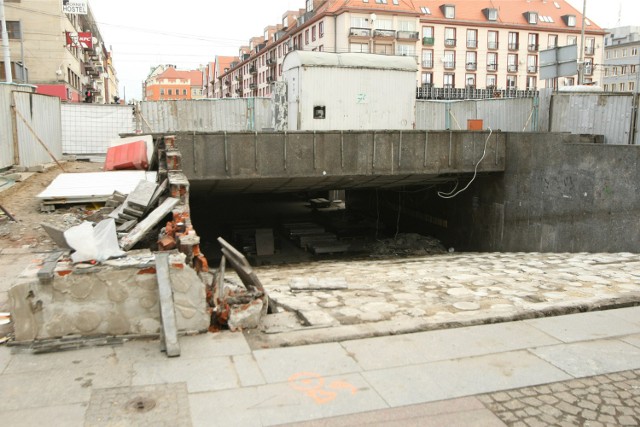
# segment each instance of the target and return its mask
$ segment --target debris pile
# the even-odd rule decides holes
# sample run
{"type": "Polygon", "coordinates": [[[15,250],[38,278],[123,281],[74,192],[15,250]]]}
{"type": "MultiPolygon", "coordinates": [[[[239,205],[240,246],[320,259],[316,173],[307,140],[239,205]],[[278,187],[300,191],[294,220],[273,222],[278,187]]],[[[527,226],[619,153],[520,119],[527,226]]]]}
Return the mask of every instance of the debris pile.
{"type": "Polygon", "coordinates": [[[432,237],[413,233],[400,233],[394,238],[379,240],[371,244],[369,250],[372,257],[379,256],[388,256],[392,255],[401,256],[417,256],[433,254],[442,254],[448,252],[440,241],[432,237]]]}

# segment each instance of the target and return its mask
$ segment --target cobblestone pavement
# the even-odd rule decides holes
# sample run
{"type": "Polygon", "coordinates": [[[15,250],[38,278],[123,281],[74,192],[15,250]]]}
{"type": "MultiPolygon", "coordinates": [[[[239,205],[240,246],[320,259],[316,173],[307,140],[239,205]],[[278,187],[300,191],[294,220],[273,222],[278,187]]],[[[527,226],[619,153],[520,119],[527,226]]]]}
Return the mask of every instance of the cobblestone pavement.
{"type": "Polygon", "coordinates": [[[341,326],[390,321],[417,324],[422,320],[433,324],[450,322],[472,324],[488,317],[505,320],[586,310],[593,308],[640,301],[640,255],[627,253],[608,254],[476,253],[438,255],[422,258],[321,262],[299,265],[256,268],[257,274],[269,292],[269,296],[285,309],[298,312],[310,326],[341,326]]]}
{"type": "Polygon", "coordinates": [[[478,396],[479,400],[505,423],[512,427],[561,426],[640,426],[640,369],[550,384],[494,393],[478,396]]]}

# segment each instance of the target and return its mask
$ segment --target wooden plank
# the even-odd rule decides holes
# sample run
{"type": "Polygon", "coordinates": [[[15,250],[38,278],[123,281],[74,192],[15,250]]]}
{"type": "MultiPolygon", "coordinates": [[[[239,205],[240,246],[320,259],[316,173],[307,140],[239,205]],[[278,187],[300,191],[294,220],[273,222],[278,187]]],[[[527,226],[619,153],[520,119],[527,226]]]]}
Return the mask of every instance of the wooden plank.
{"type": "Polygon", "coordinates": [[[161,321],[162,326],[161,331],[163,346],[168,357],[175,357],[180,356],[180,348],[178,340],[178,334],[174,303],[169,268],[169,257],[168,253],[156,253],[155,256],[157,281],[158,285],[161,321]]]}
{"type": "Polygon", "coordinates": [[[120,239],[120,247],[126,251],[129,250],[137,243],[155,226],[179,203],[179,199],[175,198],[167,198],[160,206],[153,211],[143,220],[128,234],[120,239]]]}

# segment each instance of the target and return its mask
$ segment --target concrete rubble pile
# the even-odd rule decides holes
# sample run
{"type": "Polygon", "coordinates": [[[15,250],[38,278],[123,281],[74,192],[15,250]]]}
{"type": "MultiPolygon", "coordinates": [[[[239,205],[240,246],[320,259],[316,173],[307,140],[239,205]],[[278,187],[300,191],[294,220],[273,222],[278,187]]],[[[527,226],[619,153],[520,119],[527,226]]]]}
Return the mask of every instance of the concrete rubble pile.
{"type": "Polygon", "coordinates": [[[379,256],[397,255],[408,256],[420,256],[430,254],[440,254],[448,252],[440,241],[432,237],[411,233],[400,233],[394,238],[379,240],[371,244],[369,250],[372,257],[379,256]]]}
{"type": "MultiPolygon", "coordinates": [[[[131,192],[113,190],[110,196],[103,198],[105,206],[83,218],[80,213],[62,222],[40,224],[60,249],[48,254],[36,265],[24,272],[9,292],[12,305],[12,317],[16,342],[41,342],[54,339],[66,340],[70,337],[84,338],[104,336],[144,336],[161,334],[163,348],[169,356],[178,356],[177,334],[204,332],[210,327],[211,311],[207,304],[206,290],[212,281],[207,262],[199,248],[200,239],[191,225],[188,202],[188,183],[175,156],[174,137],[165,137],[158,140],[157,177],[153,182],[146,178],[139,180],[131,192]],[[167,217],[171,219],[165,224],[160,223],[167,217]],[[150,249],[161,251],[154,254],[150,249]]],[[[129,172],[101,172],[115,182],[129,172]]],[[[79,191],[76,200],[93,195],[79,191]]],[[[54,203],[59,199],[53,198],[47,202],[54,203]]]]}

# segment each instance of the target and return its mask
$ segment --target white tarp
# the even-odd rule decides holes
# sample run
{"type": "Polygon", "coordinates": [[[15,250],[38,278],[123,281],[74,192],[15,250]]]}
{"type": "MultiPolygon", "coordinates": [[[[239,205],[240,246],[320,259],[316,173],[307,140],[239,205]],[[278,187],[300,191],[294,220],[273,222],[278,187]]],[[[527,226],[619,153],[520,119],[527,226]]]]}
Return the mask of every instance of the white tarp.
{"type": "Polygon", "coordinates": [[[120,249],[117,236],[115,221],[110,218],[99,222],[94,228],[91,223],[86,221],[79,225],[70,228],[63,233],[66,241],[75,251],[71,256],[73,263],[89,261],[103,262],[111,258],[124,256],[125,252],[120,249]]]}

